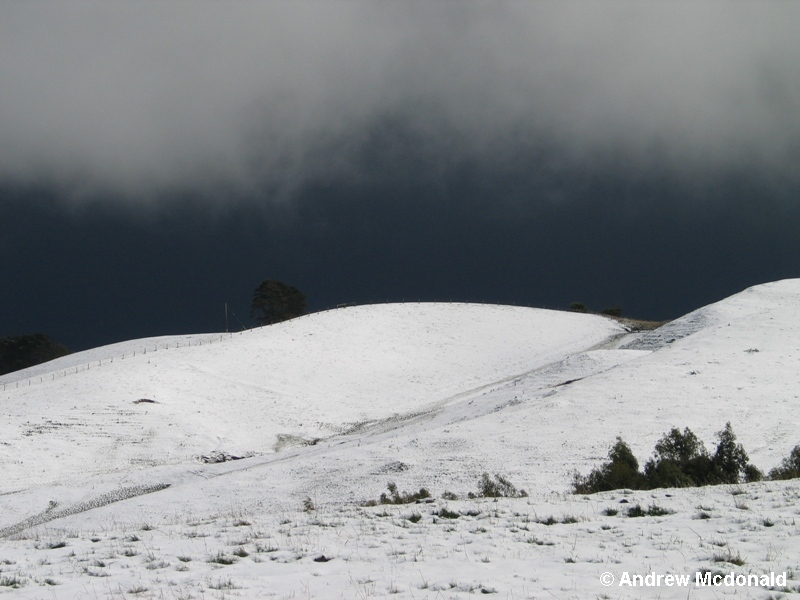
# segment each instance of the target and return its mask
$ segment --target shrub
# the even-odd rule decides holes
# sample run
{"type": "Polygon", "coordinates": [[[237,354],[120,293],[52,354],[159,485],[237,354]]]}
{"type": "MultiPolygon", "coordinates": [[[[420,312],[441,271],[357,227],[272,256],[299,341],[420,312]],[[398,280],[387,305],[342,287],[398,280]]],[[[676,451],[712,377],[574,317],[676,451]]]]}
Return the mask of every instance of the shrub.
{"type": "Polygon", "coordinates": [[[748,464],[744,470],[744,482],[756,482],[761,481],[765,478],[763,472],[752,464],[748,464]]]}
{"type": "Polygon", "coordinates": [[[611,307],[603,310],[601,314],[608,316],[617,317],[622,317],[622,309],[618,307],[611,307]]]}
{"type": "Polygon", "coordinates": [[[37,365],[71,353],[66,347],[59,343],[54,341],[46,335],[41,333],[31,335],[9,336],[0,339],[0,375],[37,365]]]}
{"type": "Polygon", "coordinates": [[[573,479],[573,488],[575,494],[589,494],[623,488],[642,489],[643,477],[638,468],[638,462],[630,448],[619,436],[608,454],[610,461],[593,470],[586,477],[576,473],[573,479]]]}
{"type": "Polygon", "coordinates": [[[375,506],[379,504],[407,504],[426,499],[431,497],[430,492],[425,488],[421,488],[417,493],[399,492],[394,482],[390,482],[386,485],[390,495],[382,493],[378,501],[371,500],[365,503],[364,506],[375,506]]]}
{"type": "Polygon", "coordinates": [[[800,444],[794,447],[789,456],[783,459],[781,465],[771,470],[769,474],[770,479],[779,480],[784,480],[800,478],[800,444]]]}
{"type": "Polygon", "coordinates": [[[456,519],[461,516],[459,512],[452,511],[445,507],[442,507],[435,515],[441,517],[439,518],[456,519]]]}
{"type": "Polygon", "coordinates": [[[627,516],[632,518],[635,517],[642,517],[646,515],[646,512],[642,508],[640,504],[636,504],[628,509],[627,516]]]}
{"type": "MultiPolygon", "coordinates": [[[[651,489],[669,487],[699,486],[724,483],[731,484],[763,480],[763,473],[749,462],[749,458],[741,444],[738,444],[729,421],[723,430],[717,433],[718,442],[714,455],[709,455],[700,439],[686,427],[683,432],[674,427],[656,443],[653,457],[646,462],[643,474],[638,471],[638,462],[627,445],[619,437],[609,453],[610,461],[595,469],[585,476],[575,473],[573,480],[573,492],[579,494],[588,494],[622,488],[637,489],[651,489]]],[[[780,469],[774,469],[769,475],[774,478],[788,478],[800,476],[800,447],[796,447],[780,469]],[[781,473],[789,476],[780,477],[781,473]]]]}
{"type": "Polygon", "coordinates": [[[486,472],[484,472],[479,483],[479,491],[478,496],[495,498],[502,497],[508,497],[512,498],[527,497],[528,495],[525,490],[519,490],[506,478],[499,474],[494,474],[494,479],[486,472]]]}
{"type": "Polygon", "coordinates": [[[745,472],[748,466],[749,458],[741,444],[737,444],[730,422],[728,422],[723,430],[717,433],[719,441],[716,451],[712,459],[713,477],[720,483],[734,484],[746,479],[745,472]]]}
{"type": "Polygon", "coordinates": [[[584,303],[580,302],[572,302],[570,306],[570,311],[574,312],[583,313],[588,313],[589,309],[584,303]]]}
{"type": "Polygon", "coordinates": [[[649,516],[662,516],[672,514],[672,512],[657,505],[651,505],[645,510],[638,503],[627,511],[627,516],[631,518],[649,516]]]}
{"type": "Polygon", "coordinates": [[[712,469],[712,462],[702,442],[689,428],[685,428],[682,434],[678,428],[673,428],[655,444],[654,458],[650,459],[645,466],[645,476],[648,488],[698,486],[708,484],[712,469]]]}

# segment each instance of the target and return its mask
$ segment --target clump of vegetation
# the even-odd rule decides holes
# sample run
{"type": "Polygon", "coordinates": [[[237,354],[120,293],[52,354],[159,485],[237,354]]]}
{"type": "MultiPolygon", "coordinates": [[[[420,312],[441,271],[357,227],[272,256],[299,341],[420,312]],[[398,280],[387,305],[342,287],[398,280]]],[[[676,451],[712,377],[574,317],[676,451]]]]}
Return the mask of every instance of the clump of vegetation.
{"type": "Polygon", "coordinates": [[[518,490],[508,479],[499,474],[495,474],[493,479],[487,472],[483,472],[479,484],[479,490],[477,494],[472,493],[468,494],[470,498],[481,497],[487,497],[492,498],[505,497],[514,498],[527,497],[528,493],[523,489],[518,490]]]}
{"type": "Polygon", "coordinates": [[[777,480],[784,480],[800,478],[800,445],[796,445],[793,449],[788,457],[784,458],[780,466],[773,469],[769,472],[770,479],[777,480]]]}
{"type": "Polygon", "coordinates": [[[53,541],[47,542],[40,546],[37,545],[37,548],[50,549],[58,549],[63,548],[67,546],[67,542],[62,540],[58,541],[53,541]]]}
{"type": "Polygon", "coordinates": [[[546,518],[542,519],[536,519],[535,523],[541,524],[546,526],[550,526],[558,524],[571,524],[578,523],[580,520],[573,515],[568,515],[564,516],[561,520],[556,519],[552,514],[546,518]]]}
{"type": "Polygon", "coordinates": [[[760,481],[764,476],[757,468],[749,463],[749,458],[742,445],[736,443],[736,437],[733,432],[729,421],[723,430],[718,433],[719,443],[712,459],[712,483],[715,478],[717,483],[726,483],[733,484],[743,482],[760,481]]]}
{"type": "Polygon", "coordinates": [[[649,516],[662,516],[672,514],[672,511],[661,507],[657,505],[652,505],[645,509],[644,509],[638,504],[628,509],[627,516],[631,518],[649,516]]]}
{"type": "Polygon", "coordinates": [[[704,444],[689,428],[685,428],[683,432],[676,428],[672,428],[663,438],[656,443],[654,455],[645,465],[644,473],[650,487],[686,487],[701,486],[708,483],[708,477],[712,470],[712,461],[705,448],[704,444]]]}
{"type": "Polygon", "coordinates": [[[456,519],[460,517],[460,513],[450,510],[446,507],[442,507],[435,515],[441,518],[456,519]]]}
{"type": "Polygon", "coordinates": [[[43,333],[30,334],[32,335],[11,336],[0,338],[0,376],[5,374],[33,366],[70,354],[70,350],[63,345],[53,340],[43,333]]]}
{"type": "Polygon", "coordinates": [[[722,562],[736,565],[737,566],[743,566],[746,562],[739,552],[735,554],[729,549],[724,553],[713,554],[712,558],[713,562],[717,562],[718,563],[722,562]]]}
{"type": "Polygon", "coordinates": [[[609,461],[598,468],[593,470],[586,476],[576,473],[573,479],[573,489],[575,494],[590,494],[617,489],[643,489],[643,477],[639,470],[639,464],[628,445],[619,437],[608,453],[609,461]]]}
{"type": "Polygon", "coordinates": [[[582,302],[577,301],[570,304],[570,311],[574,312],[583,313],[589,313],[589,308],[582,302]]]}
{"type": "Polygon", "coordinates": [[[408,504],[420,501],[431,497],[430,492],[425,488],[421,488],[417,493],[399,492],[395,482],[389,482],[387,487],[390,494],[382,493],[377,501],[373,500],[367,501],[363,506],[371,506],[391,504],[397,505],[402,504],[408,504]]]}
{"type": "MultiPolygon", "coordinates": [[[[619,436],[609,452],[609,461],[584,476],[576,473],[573,479],[573,492],[579,494],[589,494],[617,489],[653,489],[667,487],[688,487],[758,481],[764,477],[761,471],[749,462],[749,458],[742,445],[737,443],[729,421],[723,430],[717,433],[718,443],[714,454],[709,454],[701,440],[687,427],[683,432],[674,427],[656,443],[653,457],[645,465],[643,472],[639,472],[639,465],[629,446],[619,436]]],[[[800,448],[796,457],[800,468],[800,448]]]]}
{"type": "Polygon", "coordinates": [[[20,578],[16,576],[0,576],[0,587],[4,587],[17,588],[21,587],[25,585],[25,580],[20,578]]]}
{"type": "Polygon", "coordinates": [[[223,565],[231,565],[235,563],[237,559],[231,556],[226,556],[220,549],[217,554],[210,557],[207,562],[212,563],[223,565]]]}

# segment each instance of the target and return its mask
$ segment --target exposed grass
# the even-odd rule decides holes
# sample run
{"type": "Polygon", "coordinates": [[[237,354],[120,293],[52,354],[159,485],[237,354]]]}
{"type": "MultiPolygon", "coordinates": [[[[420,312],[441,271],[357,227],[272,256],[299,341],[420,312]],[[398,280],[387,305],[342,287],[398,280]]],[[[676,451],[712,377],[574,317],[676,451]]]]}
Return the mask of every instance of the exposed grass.
{"type": "Polygon", "coordinates": [[[224,565],[230,565],[235,563],[237,559],[234,557],[225,555],[221,550],[216,554],[211,556],[206,562],[224,565]]]}
{"type": "Polygon", "coordinates": [[[724,553],[715,554],[711,557],[713,562],[722,563],[722,562],[736,565],[737,566],[743,566],[746,562],[739,552],[735,554],[729,550],[724,553]]]}
{"type": "Polygon", "coordinates": [[[129,589],[128,589],[127,593],[136,595],[144,593],[148,591],[147,587],[137,585],[129,589]]]}
{"type": "Polygon", "coordinates": [[[209,588],[215,590],[227,590],[238,589],[239,585],[238,587],[230,577],[225,578],[220,578],[215,582],[207,584],[209,588]]]}
{"type": "Polygon", "coordinates": [[[17,588],[24,586],[27,581],[16,576],[0,576],[0,587],[4,587],[17,588]]]}

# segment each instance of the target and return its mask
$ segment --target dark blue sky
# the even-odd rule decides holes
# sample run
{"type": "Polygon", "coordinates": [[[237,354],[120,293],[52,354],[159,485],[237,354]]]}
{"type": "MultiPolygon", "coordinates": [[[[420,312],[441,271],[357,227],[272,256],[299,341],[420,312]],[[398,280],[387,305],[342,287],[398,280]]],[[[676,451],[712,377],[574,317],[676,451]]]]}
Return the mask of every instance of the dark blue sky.
{"type": "Polygon", "coordinates": [[[788,3],[655,3],[625,2],[445,4],[347,2],[111,4],[80,0],[73,3],[7,3],[0,6],[0,253],[0,336],[44,332],[75,350],[136,337],[222,330],[227,301],[233,327],[250,326],[249,299],[259,281],[275,277],[302,289],[314,311],[338,304],[412,300],[497,302],[561,308],[579,300],[598,310],[619,305],[628,316],[669,319],[763,281],[800,276],[800,81],[795,26],[800,20],[800,5],[788,3]]]}
{"type": "MultiPolygon", "coordinates": [[[[493,302],[564,308],[577,299],[598,310],[619,305],[627,315],[653,319],[672,318],[756,283],[800,275],[800,214],[753,182],[720,182],[715,201],[702,209],[690,208],[679,187],[659,179],[666,190],[652,196],[647,207],[631,210],[628,205],[648,193],[647,184],[630,189],[624,177],[595,181],[567,201],[533,210],[519,208],[495,189],[484,189],[456,173],[447,193],[391,178],[362,188],[311,189],[289,209],[263,209],[252,203],[214,212],[186,200],[152,211],[122,210],[104,205],[68,209],[44,192],[6,192],[0,215],[3,227],[1,279],[4,283],[0,334],[44,332],[75,349],[144,336],[223,330],[223,303],[229,304],[231,327],[251,326],[249,299],[260,280],[273,277],[294,284],[305,292],[314,311],[345,302],[359,303],[412,300],[493,302]],[[731,209],[734,194],[738,194],[736,210],[731,209]]],[[[492,186],[492,174],[485,174],[486,185],[492,186]]]]}

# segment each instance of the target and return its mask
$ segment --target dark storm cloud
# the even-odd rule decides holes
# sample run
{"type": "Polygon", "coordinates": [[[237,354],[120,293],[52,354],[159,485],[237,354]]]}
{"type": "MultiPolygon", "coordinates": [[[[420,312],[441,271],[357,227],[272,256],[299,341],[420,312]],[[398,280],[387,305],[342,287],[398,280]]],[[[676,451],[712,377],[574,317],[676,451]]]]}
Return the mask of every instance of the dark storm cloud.
{"type": "MultiPolygon", "coordinates": [[[[98,198],[158,202],[165,197],[190,194],[211,200],[253,196],[288,199],[311,185],[360,182],[381,175],[370,170],[370,143],[414,140],[395,149],[398,166],[430,179],[478,163],[487,172],[521,168],[530,157],[548,173],[611,169],[648,174],[654,167],[694,186],[725,173],[746,170],[778,187],[797,182],[796,162],[800,144],[800,47],[795,40],[800,4],[785,2],[451,2],[4,2],[0,9],[0,177],[5,184],[49,186],[73,201],[98,198]],[[375,134],[387,125],[403,131],[399,136],[375,134]]],[[[559,185],[541,184],[557,200],[559,185]]]]}

